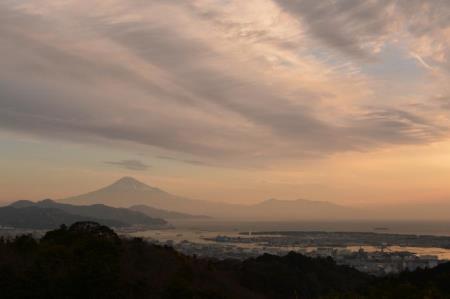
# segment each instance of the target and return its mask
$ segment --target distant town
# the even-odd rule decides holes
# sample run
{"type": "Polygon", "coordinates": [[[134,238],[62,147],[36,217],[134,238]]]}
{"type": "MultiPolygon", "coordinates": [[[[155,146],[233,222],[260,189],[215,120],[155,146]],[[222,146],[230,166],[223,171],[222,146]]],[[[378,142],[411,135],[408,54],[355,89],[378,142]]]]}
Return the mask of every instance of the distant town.
{"type": "Polygon", "coordinates": [[[429,248],[442,248],[445,253],[450,237],[402,235],[371,233],[350,233],[338,232],[334,233],[316,232],[258,232],[254,233],[242,232],[240,236],[233,236],[219,235],[215,237],[204,237],[202,242],[183,240],[181,234],[176,235],[178,240],[167,240],[161,241],[156,238],[146,238],[152,243],[169,246],[187,255],[220,259],[237,259],[242,260],[262,255],[266,253],[276,255],[286,255],[290,250],[311,257],[333,258],[338,265],[347,265],[363,272],[379,276],[399,273],[403,271],[413,271],[419,268],[432,268],[446,261],[448,258],[426,253],[429,248]],[[410,251],[412,247],[424,249],[421,254],[410,251]],[[398,247],[395,251],[390,248],[394,246],[398,247]]]}
{"type": "MultiPolygon", "coordinates": [[[[394,234],[378,233],[348,232],[244,232],[229,234],[220,234],[196,232],[196,239],[184,234],[176,229],[167,229],[160,232],[155,230],[131,231],[124,228],[117,231],[124,237],[145,235],[144,233],[152,232],[152,237],[143,237],[147,241],[154,244],[169,246],[186,255],[219,259],[234,259],[243,260],[266,254],[270,254],[282,256],[292,251],[311,257],[331,258],[339,265],[348,265],[362,272],[380,276],[399,273],[403,271],[413,271],[417,269],[433,268],[440,264],[450,260],[450,237],[440,236],[394,234]],[[165,232],[170,232],[174,237],[158,237],[165,232]],[[441,255],[433,254],[435,250],[440,250],[441,255]]],[[[37,238],[45,234],[45,230],[17,229],[2,227],[0,231],[0,237],[14,237],[15,235],[30,234],[37,238]]]]}

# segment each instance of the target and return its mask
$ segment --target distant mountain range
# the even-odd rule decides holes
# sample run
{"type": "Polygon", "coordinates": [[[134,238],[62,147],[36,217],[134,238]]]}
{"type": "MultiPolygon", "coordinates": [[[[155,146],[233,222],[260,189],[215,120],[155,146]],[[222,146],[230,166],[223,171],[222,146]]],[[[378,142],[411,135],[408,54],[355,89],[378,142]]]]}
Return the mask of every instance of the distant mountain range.
{"type": "Polygon", "coordinates": [[[152,187],[142,183],[130,177],[124,177],[110,185],[95,191],[80,195],[60,200],[61,202],[82,205],[89,205],[99,203],[101,203],[116,207],[128,207],[134,205],[148,205],[153,202],[162,202],[166,201],[170,202],[179,199],[178,197],[167,193],[157,188],[152,187]]]}
{"type": "Polygon", "coordinates": [[[98,190],[77,196],[61,199],[60,202],[81,205],[100,203],[116,207],[127,207],[139,205],[145,205],[150,207],[183,213],[197,215],[201,214],[210,216],[225,215],[229,212],[232,213],[235,209],[241,207],[238,205],[234,205],[195,200],[170,194],[160,189],[149,186],[130,177],[123,177],[112,184],[98,190]]]}
{"type": "MultiPolygon", "coordinates": [[[[446,220],[450,211],[450,205],[445,203],[437,204],[407,204],[361,209],[348,207],[324,201],[315,201],[303,199],[291,200],[270,199],[251,205],[233,204],[229,203],[197,200],[171,194],[163,190],[145,184],[131,177],[123,177],[109,186],[84,194],[54,201],[46,200],[35,203],[28,201],[18,201],[10,206],[15,207],[34,207],[58,209],[72,215],[66,216],[67,222],[71,222],[71,216],[87,217],[110,226],[151,225],[155,226],[167,224],[163,219],[170,220],[203,219],[214,218],[218,220],[279,221],[367,220],[446,220]],[[113,223],[104,221],[119,221],[120,223],[113,223]]],[[[61,219],[62,215],[55,215],[54,219],[61,219]]],[[[56,212],[48,211],[48,216],[56,212]]],[[[37,213],[30,209],[29,213],[37,213]]]]}
{"type": "Polygon", "coordinates": [[[167,219],[165,220],[178,219],[210,219],[211,217],[203,215],[192,215],[190,214],[171,211],[160,209],[155,208],[144,205],[136,205],[129,207],[129,209],[143,213],[151,217],[158,218],[167,219]]]}
{"type": "MultiPolygon", "coordinates": [[[[359,215],[357,210],[350,208],[327,202],[305,200],[301,199],[292,201],[287,201],[272,199],[253,205],[243,205],[196,200],[171,194],[162,190],[145,184],[131,177],[124,177],[110,185],[95,191],[72,197],[61,199],[60,202],[82,205],[101,203],[107,205],[117,207],[134,207],[144,205],[150,207],[149,212],[152,208],[168,210],[179,213],[198,215],[205,215],[220,218],[237,219],[260,220],[279,220],[344,219],[353,218],[359,215]]],[[[141,210],[137,210],[144,212],[141,206],[141,210]]],[[[149,213],[149,215],[158,215],[154,214],[149,213]]]]}
{"type": "Polygon", "coordinates": [[[71,214],[59,209],[51,208],[43,208],[32,206],[18,208],[9,206],[0,208],[0,226],[24,229],[53,229],[58,227],[62,224],[70,225],[76,222],[83,221],[94,221],[114,227],[123,227],[128,225],[117,220],[107,219],[101,219],[71,214]]]}
{"type": "MultiPolygon", "coordinates": [[[[12,203],[10,206],[3,208],[3,215],[9,219],[16,217],[16,222],[20,221],[25,225],[32,227],[42,226],[34,221],[38,216],[52,228],[54,223],[61,224],[70,224],[77,221],[95,221],[116,227],[137,226],[158,227],[167,225],[166,221],[162,219],[150,217],[143,213],[123,208],[115,208],[100,204],[81,206],[59,203],[49,199],[36,202],[23,200],[12,203]],[[26,213],[30,217],[20,216],[21,213],[26,213]]],[[[3,218],[0,217],[0,225],[5,222],[3,218]]]]}

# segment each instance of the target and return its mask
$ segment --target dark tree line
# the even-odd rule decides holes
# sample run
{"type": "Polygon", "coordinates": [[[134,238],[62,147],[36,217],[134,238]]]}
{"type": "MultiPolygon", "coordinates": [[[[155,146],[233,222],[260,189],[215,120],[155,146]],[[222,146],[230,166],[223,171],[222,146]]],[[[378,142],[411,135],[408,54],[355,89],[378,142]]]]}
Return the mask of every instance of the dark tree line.
{"type": "Polygon", "coordinates": [[[244,261],[228,260],[222,261],[185,256],[168,247],[152,245],[138,238],[128,239],[121,239],[108,227],[89,222],[80,222],[69,227],[63,226],[56,230],[48,232],[42,239],[36,240],[29,236],[20,236],[13,239],[0,239],[0,298],[250,298],[392,298],[450,298],[450,264],[444,264],[433,270],[424,270],[403,274],[398,277],[378,279],[345,266],[337,266],[332,259],[313,259],[294,253],[281,257],[266,254],[259,257],[244,261]]]}

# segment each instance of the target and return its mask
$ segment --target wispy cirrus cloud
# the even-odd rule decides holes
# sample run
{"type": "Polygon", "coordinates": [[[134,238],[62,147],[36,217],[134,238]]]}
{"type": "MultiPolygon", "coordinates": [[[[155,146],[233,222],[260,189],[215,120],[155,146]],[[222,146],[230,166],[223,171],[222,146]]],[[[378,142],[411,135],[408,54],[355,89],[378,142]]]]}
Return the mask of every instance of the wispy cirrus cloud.
{"type": "Polygon", "coordinates": [[[387,39],[389,34],[396,30],[396,24],[398,20],[393,10],[395,2],[390,0],[368,1],[347,0],[339,1],[324,1],[302,0],[297,1],[281,0],[276,0],[285,11],[300,18],[310,34],[322,41],[328,46],[353,57],[360,59],[370,59],[374,58],[374,53],[379,52],[381,46],[387,39]]]}
{"type": "Polygon", "coordinates": [[[139,160],[135,160],[131,159],[131,160],[110,161],[106,161],[103,163],[110,165],[115,166],[129,170],[142,171],[148,170],[151,166],[139,160]]]}
{"type": "Polygon", "coordinates": [[[298,0],[294,1],[282,0],[275,0],[284,11],[296,18],[307,28],[308,33],[332,48],[351,57],[374,60],[384,45],[393,42],[406,43],[414,57],[425,67],[432,68],[425,58],[437,66],[448,68],[450,56],[449,30],[450,22],[448,17],[449,11],[448,0],[439,0],[431,2],[420,0],[388,0],[366,1],[349,0],[329,1],[298,0]]]}
{"type": "Polygon", "coordinates": [[[161,156],[157,156],[158,159],[167,160],[178,162],[186,163],[188,164],[202,166],[208,166],[208,164],[199,160],[186,159],[182,159],[174,157],[168,156],[163,156],[159,155],[161,156]]]}
{"type": "MultiPolygon", "coordinates": [[[[446,115],[436,121],[433,106],[428,112],[414,107],[411,102],[426,102],[437,89],[421,89],[418,97],[408,102],[401,93],[385,93],[363,69],[365,64],[376,64],[384,45],[402,40],[431,67],[448,65],[449,46],[445,37],[450,27],[444,16],[449,10],[441,0],[432,5],[422,1],[379,1],[268,1],[139,1],[127,2],[111,0],[99,2],[46,0],[36,4],[7,1],[0,4],[0,57],[3,66],[0,72],[0,127],[5,130],[80,142],[117,142],[182,153],[198,158],[189,161],[175,158],[185,163],[243,164],[248,163],[257,165],[280,159],[305,159],[353,150],[366,151],[376,148],[401,144],[424,144],[447,137],[446,115]],[[438,47],[425,47],[426,41],[430,41],[438,47]],[[424,17],[412,17],[412,11],[424,17]]],[[[127,167],[138,161],[125,160],[112,164],[127,167]]]]}

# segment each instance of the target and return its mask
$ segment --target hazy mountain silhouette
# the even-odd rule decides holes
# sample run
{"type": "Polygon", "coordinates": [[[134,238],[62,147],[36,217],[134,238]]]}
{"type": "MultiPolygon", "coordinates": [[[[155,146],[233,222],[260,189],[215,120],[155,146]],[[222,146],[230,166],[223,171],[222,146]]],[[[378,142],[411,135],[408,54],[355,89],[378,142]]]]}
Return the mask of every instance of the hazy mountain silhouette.
{"type": "Polygon", "coordinates": [[[100,203],[116,207],[128,207],[138,205],[144,205],[155,208],[191,214],[202,214],[210,216],[217,216],[215,215],[225,216],[232,213],[240,205],[235,205],[223,203],[218,203],[191,199],[174,195],[157,188],[149,186],[130,177],[123,177],[112,184],[96,191],[81,195],[60,200],[61,202],[79,205],[86,205],[100,203]]]}
{"type": "Polygon", "coordinates": [[[220,218],[226,218],[280,220],[311,219],[342,219],[360,216],[353,209],[326,202],[304,200],[286,201],[272,199],[253,205],[242,205],[191,199],[174,195],[157,188],[149,186],[131,177],[124,177],[110,185],[95,191],[61,200],[61,202],[82,205],[101,203],[111,206],[118,207],[126,207],[138,205],[145,205],[154,208],[198,215],[200,214],[220,218]]]}
{"type": "Polygon", "coordinates": [[[118,220],[108,219],[100,219],[96,218],[71,214],[62,210],[53,208],[46,208],[34,206],[22,207],[21,208],[9,206],[0,208],[0,226],[27,229],[53,229],[58,227],[62,224],[70,225],[76,222],[83,221],[94,221],[114,227],[123,227],[128,225],[118,220]]]}
{"type": "Polygon", "coordinates": [[[168,219],[166,220],[175,219],[207,219],[211,218],[211,217],[203,215],[194,215],[172,211],[154,208],[155,207],[150,207],[146,205],[135,205],[130,207],[129,208],[129,209],[143,213],[151,217],[157,218],[168,219]]]}
{"type": "Polygon", "coordinates": [[[99,203],[101,203],[116,207],[128,207],[134,205],[143,205],[155,202],[164,205],[166,201],[170,202],[182,199],[157,188],[152,187],[140,182],[134,178],[128,177],[124,177],[110,185],[95,191],[61,200],[61,202],[82,205],[89,205],[99,203]]]}
{"type": "Polygon", "coordinates": [[[152,218],[143,213],[123,208],[115,208],[100,204],[81,206],[59,203],[49,199],[47,199],[42,201],[36,202],[21,200],[23,201],[17,201],[9,206],[18,208],[29,207],[34,207],[58,209],[71,214],[98,219],[107,219],[117,221],[125,225],[129,225],[130,226],[135,225],[158,226],[162,226],[168,224],[165,220],[157,218],[152,218]]]}
{"type": "Polygon", "coordinates": [[[332,203],[323,201],[315,201],[303,199],[290,200],[269,199],[250,207],[252,214],[258,217],[269,219],[305,219],[318,218],[322,219],[339,218],[353,218],[358,217],[358,212],[357,210],[332,203]]]}

